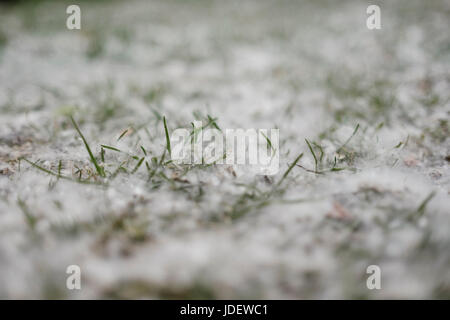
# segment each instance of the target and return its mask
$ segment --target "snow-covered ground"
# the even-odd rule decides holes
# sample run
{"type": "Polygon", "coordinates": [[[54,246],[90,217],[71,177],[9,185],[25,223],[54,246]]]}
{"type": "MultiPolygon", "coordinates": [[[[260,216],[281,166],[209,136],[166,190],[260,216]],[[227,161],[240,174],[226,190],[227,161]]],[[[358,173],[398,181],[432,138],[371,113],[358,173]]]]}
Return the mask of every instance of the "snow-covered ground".
{"type": "Polygon", "coordinates": [[[64,1],[32,2],[0,7],[0,298],[441,298],[450,298],[450,143],[449,134],[450,90],[450,1],[381,1],[381,30],[367,30],[366,23],[368,1],[160,1],[81,1],[82,30],[67,30],[64,1]],[[165,115],[169,132],[177,128],[189,128],[195,119],[224,128],[280,128],[280,172],[274,177],[255,176],[240,166],[213,165],[179,166],[168,161],[163,119],[165,115]],[[66,289],[66,269],[70,265],[81,266],[81,290],[66,289]],[[367,290],[368,265],[381,267],[381,290],[367,290]],[[69,116],[75,119],[105,177],[100,176],[69,116]],[[303,157],[282,177],[300,153],[303,157]],[[106,145],[124,151],[118,152],[101,146],[106,145]],[[309,141],[317,163],[305,140],[309,141]]]}

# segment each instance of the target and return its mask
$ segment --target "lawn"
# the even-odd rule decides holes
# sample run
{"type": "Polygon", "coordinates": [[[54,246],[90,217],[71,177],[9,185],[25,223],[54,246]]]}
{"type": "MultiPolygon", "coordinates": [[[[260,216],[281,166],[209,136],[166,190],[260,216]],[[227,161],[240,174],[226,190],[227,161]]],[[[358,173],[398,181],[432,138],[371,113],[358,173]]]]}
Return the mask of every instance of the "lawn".
{"type": "Polygon", "coordinates": [[[66,1],[24,1],[0,4],[0,298],[132,298],[307,299],[450,298],[450,2],[443,0],[366,1],[279,1],[135,0],[131,1],[81,1],[81,30],[66,29],[66,1]],[[200,120],[206,129],[279,129],[279,172],[272,176],[256,175],[245,166],[220,164],[178,164],[171,159],[170,134],[178,128],[192,129],[192,123],[200,120]],[[380,4],[382,29],[370,30],[366,27],[367,5],[380,4]],[[81,290],[66,289],[67,266],[76,264],[81,270],[81,290]],[[381,289],[368,290],[366,283],[370,264],[381,267],[381,289]]]}

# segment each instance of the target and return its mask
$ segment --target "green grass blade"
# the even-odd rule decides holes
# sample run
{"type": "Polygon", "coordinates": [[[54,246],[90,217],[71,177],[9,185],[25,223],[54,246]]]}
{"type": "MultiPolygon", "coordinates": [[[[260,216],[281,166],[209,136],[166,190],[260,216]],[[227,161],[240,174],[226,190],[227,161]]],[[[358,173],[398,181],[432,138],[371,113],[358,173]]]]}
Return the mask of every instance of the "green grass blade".
{"type": "Polygon", "coordinates": [[[312,147],[307,139],[305,139],[306,142],[308,146],[310,151],[313,156],[315,163],[315,170],[317,173],[318,169],[318,161],[316,156],[312,148],[312,147]]]}
{"type": "Polygon", "coordinates": [[[436,194],[435,190],[434,192],[433,190],[422,202],[418,208],[416,213],[415,218],[420,218],[425,212],[425,210],[427,205],[432,199],[436,194]]]}
{"type": "Polygon", "coordinates": [[[133,155],[129,153],[119,149],[111,146],[105,145],[102,144],[101,147],[107,149],[111,150],[116,152],[123,153],[136,160],[137,160],[141,159],[137,156],[133,155]]]}
{"type": "Polygon", "coordinates": [[[146,157],[142,157],[137,164],[134,169],[133,169],[131,173],[134,174],[139,168],[143,162],[145,158],[146,157]]]}
{"type": "Polygon", "coordinates": [[[336,152],[339,153],[351,140],[355,135],[357,132],[360,126],[358,123],[354,130],[352,134],[341,147],[338,148],[336,152]]]}
{"type": "Polygon", "coordinates": [[[83,141],[84,144],[87,150],[91,161],[94,165],[96,169],[98,174],[102,177],[105,177],[105,175],[104,171],[101,166],[100,167],[98,163],[94,156],[86,140],[78,126],[72,116],[70,116],[71,121],[75,128],[78,133],[83,141]]]}
{"type": "Polygon", "coordinates": [[[298,162],[303,156],[303,153],[301,153],[289,167],[283,175],[279,182],[278,182],[277,186],[281,185],[281,184],[284,180],[289,174],[290,172],[298,162]]]}
{"type": "Polygon", "coordinates": [[[30,228],[34,230],[35,226],[37,222],[37,218],[30,212],[28,207],[24,201],[18,197],[17,202],[24,215],[28,225],[30,226],[30,228]]]}
{"type": "Polygon", "coordinates": [[[209,121],[213,127],[220,131],[222,131],[222,129],[217,125],[216,120],[218,119],[214,118],[213,118],[209,115],[207,115],[207,117],[209,121]]]}
{"type": "Polygon", "coordinates": [[[166,121],[166,117],[164,115],[163,120],[164,128],[165,132],[166,142],[167,149],[169,153],[169,156],[171,156],[171,147],[169,134],[166,121]]]}
{"type": "Polygon", "coordinates": [[[324,154],[323,147],[320,145],[314,142],[313,141],[313,145],[319,149],[320,150],[319,163],[320,165],[322,162],[324,154]]]}
{"type": "Polygon", "coordinates": [[[119,137],[118,137],[117,141],[119,141],[128,131],[128,129],[126,129],[126,131],[125,129],[119,137]]]}
{"type": "Polygon", "coordinates": [[[107,149],[118,152],[124,152],[121,150],[111,146],[105,145],[102,144],[101,147],[107,149]]]}
{"type": "Polygon", "coordinates": [[[261,131],[261,133],[266,140],[267,143],[269,148],[274,152],[276,151],[272,144],[271,140],[261,131]]]}
{"type": "Polygon", "coordinates": [[[58,169],[58,177],[60,177],[61,176],[62,162],[63,161],[59,160],[58,169]]]}

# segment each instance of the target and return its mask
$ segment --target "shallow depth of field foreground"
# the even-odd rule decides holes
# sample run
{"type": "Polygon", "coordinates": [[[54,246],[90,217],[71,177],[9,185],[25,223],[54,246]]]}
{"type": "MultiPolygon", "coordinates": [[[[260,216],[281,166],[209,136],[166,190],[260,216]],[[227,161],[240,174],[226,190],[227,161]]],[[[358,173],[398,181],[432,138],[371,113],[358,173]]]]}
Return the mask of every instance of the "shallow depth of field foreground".
{"type": "Polygon", "coordinates": [[[364,299],[393,298],[450,298],[450,32],[450,1],[380,1],[382,29],[368,30],[366,8],[378,1],[249,1],[81,1],[81,30],[67,30],[65,1],[25,1],[0,5],[0,298],[178,298],[364,299]],[[255,175],[243,166],[210,164],[179,165],[171,161],[166,135],[181,127],[190,130],[197,119],[207,128],[280,129],[280,171],[274,176],[255,175]],[[68,265],[81,267],[81,290],[69,290],[66,286],[68,265]],[[381,268],[381,289],[368,290],[366,268],[372,264],[381,268]]]}

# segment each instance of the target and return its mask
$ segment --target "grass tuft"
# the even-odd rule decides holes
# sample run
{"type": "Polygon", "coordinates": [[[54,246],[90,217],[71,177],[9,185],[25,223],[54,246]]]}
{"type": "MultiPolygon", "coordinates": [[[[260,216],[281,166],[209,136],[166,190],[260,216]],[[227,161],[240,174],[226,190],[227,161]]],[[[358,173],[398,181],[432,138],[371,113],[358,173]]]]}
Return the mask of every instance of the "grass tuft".
{"type": "Polygon", "coordinates": [[[105,173],[103,169],[97,162],[86,140],[78,126],[72,116],[70,116],[71,121],[75,128],[78,133],[83,141],[89,155],[91,161],[94,165],[98,174],[102,177],[105,177],[105,173]]]}
{"type": "MultiPolygon", "coordinates": [[[[35,162],[32,162],[25,158],[21,158],[32,166],[39,170],[44,172],[50,175],[57,177],[58,179],[62,179],[74,182],[86,184],[100,184],[97,182],[93,182],[85,180],[75,179],[70,178],[72,177],[65,176],[61,174],[60,173],[60,172],[57,173],[43,167],[39,165],[35,162]]],[[[81,169],[80,171],[79,170],[81,176],[81,169]]]]}

